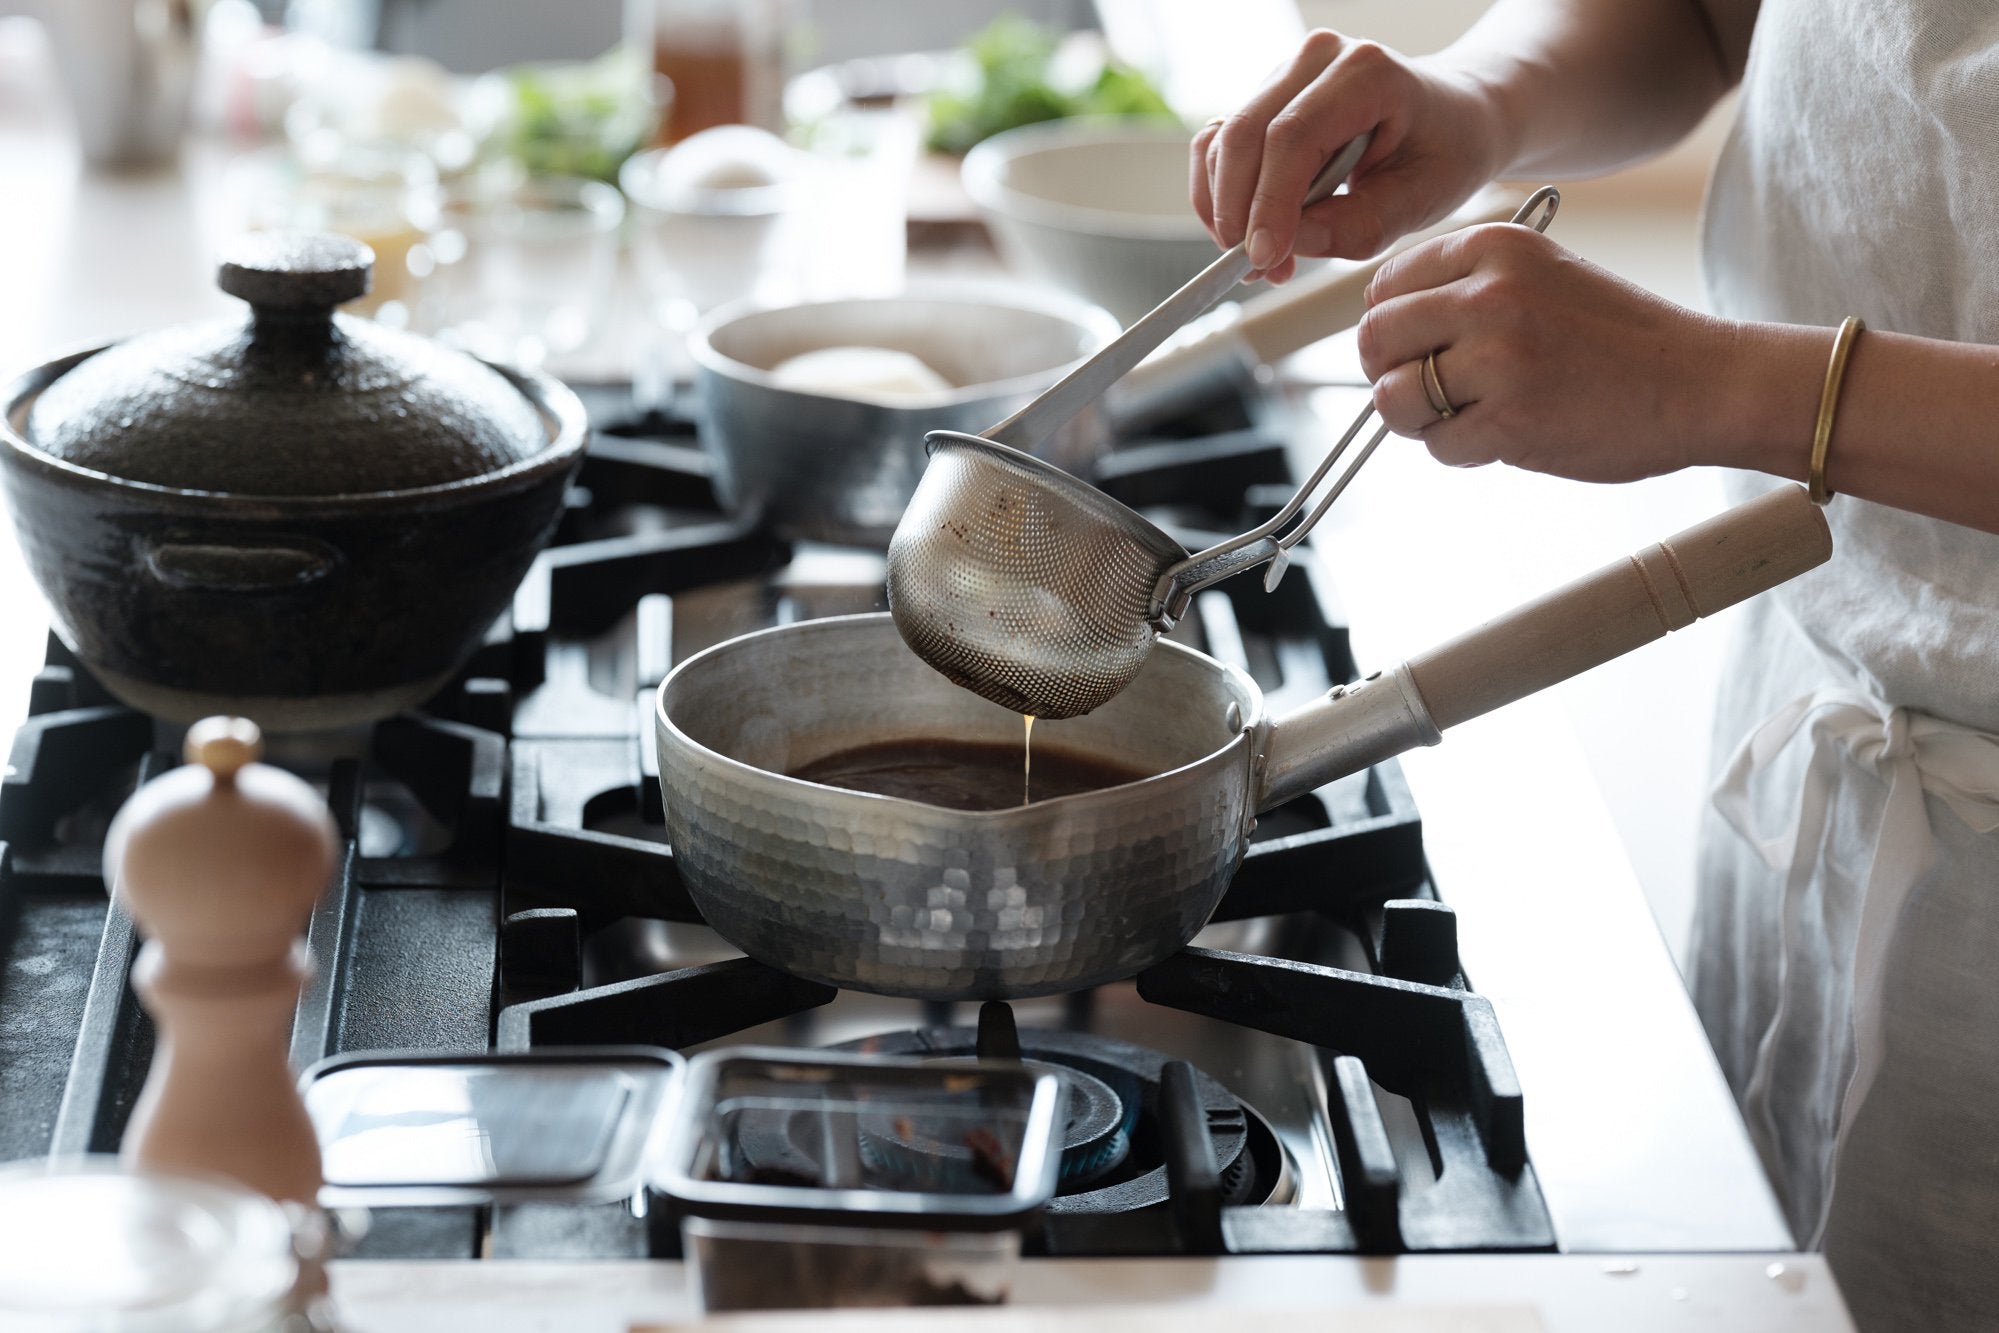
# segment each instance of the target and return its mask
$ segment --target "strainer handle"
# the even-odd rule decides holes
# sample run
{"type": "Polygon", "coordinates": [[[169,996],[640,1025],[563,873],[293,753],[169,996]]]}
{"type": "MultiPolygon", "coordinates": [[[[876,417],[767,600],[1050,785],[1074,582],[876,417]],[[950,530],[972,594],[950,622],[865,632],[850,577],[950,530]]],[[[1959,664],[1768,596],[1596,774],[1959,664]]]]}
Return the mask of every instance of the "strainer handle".
{"type": "MultiPolygon", "coordinates": [[[[1288,563],[1288,551],[1320,521],[1389,433],[1386,424],[1381,424],[1327,492],[1301,520],[1297,517],[1375,413],[1371,399],[1314,471],[1272,518],[1258,527],[1186,558],[1163,571],[1155,587],[1150,610],[1151,623],[1162,632],[1170,630],[1184,614],[1194,595],[1220,581],[1268,562],[1271,569],[1265,580],[1266,590],[1274,590],[1288,563]]],[[[1559,207],[1560,195],[1554,187],[1544,186],[1532,193],[1509,220],[1544,233],[1559,207]]]]}
{"type": "MultiPolygon", "coordinates": [[[[1186,324],[1212,308],[1253,270],[1243,243],[1227,251],[1120,335],[1019,411],[981,434],[985,439],[1031,453],[1071,419],[1098,400],[1117,381],[1186,324]]],[[[1306,207],[1331,196],[1358,163],[1372,136],[1365,132],[1349,142],[1319,171],[1306,195],[1306,207]]]]}

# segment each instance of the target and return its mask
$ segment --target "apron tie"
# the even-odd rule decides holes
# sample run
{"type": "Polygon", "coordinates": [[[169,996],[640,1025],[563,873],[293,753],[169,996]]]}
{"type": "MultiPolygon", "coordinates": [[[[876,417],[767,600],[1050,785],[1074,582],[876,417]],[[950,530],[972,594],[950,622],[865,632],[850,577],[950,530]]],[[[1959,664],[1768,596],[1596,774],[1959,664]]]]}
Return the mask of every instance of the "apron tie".
{"type": "Polygon", "coordinates": [[[1999,830],[1999,738],[1884,702],[1854,690],[1827,687],[1789,703],[1760,725],[1733,753],[1712,795],[1716,809],[1782,879],[1777,1007],[1760,1040],[1743,1102],[1745,1116],[1766,1145],[1779,1142],[1771,1089],[1776,1055],[1792,1017],[1790,971],[1798,956],[1807,915],[1815,907],[1809,890],[1820,875],[1826,825],[1843,760],[1876,777],[1888,788],[1865,877],[1852,961],[1852,992],[1845,1020],[1853,1038],[1854,1062],[1840,1098],[1832,1145],[1822,1163],[1823,1200],[1811,1247],[1819,1247],[1825,1228],[1834,1167],[1847,1130],[1877,1076],[1884,1056],[1883,977],[1888,949],[1908,900],[1936,863],[1936,843],[1923,796],[1935,795],[1976,833],[1999,830]],[[1752,786],[1801,732],[1809,738],[1811,754],[1789,828],[1771,833],[1755,828],[1752,786]]]}

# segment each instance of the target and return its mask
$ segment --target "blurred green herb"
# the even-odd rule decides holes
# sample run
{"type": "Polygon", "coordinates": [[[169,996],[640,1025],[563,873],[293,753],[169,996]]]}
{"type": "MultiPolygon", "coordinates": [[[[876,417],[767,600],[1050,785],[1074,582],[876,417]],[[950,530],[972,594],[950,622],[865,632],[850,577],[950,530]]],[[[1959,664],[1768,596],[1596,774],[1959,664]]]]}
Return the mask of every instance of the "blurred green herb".
{"type": "Polygon", "coordinates": [[[658,114],[647,89],[648,67],[637,50],[620,47],[591,62],[520,66],[503,71],[512,100],[495,145],[532,174],[555,174],[613,181],[624,160],[646,144],[658,114]]]}
{"type": "Polygon", "coordinates": [[[939,152],[961,154],[986,137],[1024,125],[1082,115],[1123,116],[1178,121],[1162,95],[1140,70],[1107,61],[1092,84],[1077,90],[1062,90],[1050,80],[1058,42],[1055,33],[1017,15],[1005,13],[965,43],[976,75],[967,86],[933,91],[928,101],[928,147],[939,152]]]}
{"type": "Polygon", "coordinates": [[[1104,68],[1087,96],[1086,114],[1166,119],[1178,120],[1161,94],[1142,73],[1128,66],[1109,64],[1104,68]]]}

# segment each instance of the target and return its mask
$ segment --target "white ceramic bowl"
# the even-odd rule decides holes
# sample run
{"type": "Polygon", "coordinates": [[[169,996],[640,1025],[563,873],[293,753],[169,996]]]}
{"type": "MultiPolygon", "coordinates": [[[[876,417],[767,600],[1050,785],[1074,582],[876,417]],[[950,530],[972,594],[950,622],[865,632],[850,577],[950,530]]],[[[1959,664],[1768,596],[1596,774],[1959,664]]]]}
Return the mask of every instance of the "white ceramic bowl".
{"type": "Polygon", "coordinates": [[[797,226],[799,210],[808,203],[805,156],[765,131],[730,124],[702,132],[671,148],[651,149],[627,160],[620,172],[620,186],[634,207],[633,248],[641,276],[656,304],[686,301],[697,315],[745,297],[787,296],[796,281],[804,237],[797,226]]]}
{"type": "Polygon", "coordinates": [[[1128,326],[1219,255],[1191,206],[1187,194],[1189,132],[1155,122],[1064,120],[1028,126],[991,137],[975,147],[963,162],[963,183],[1009,262],[1104,307],[1128,326]]]}

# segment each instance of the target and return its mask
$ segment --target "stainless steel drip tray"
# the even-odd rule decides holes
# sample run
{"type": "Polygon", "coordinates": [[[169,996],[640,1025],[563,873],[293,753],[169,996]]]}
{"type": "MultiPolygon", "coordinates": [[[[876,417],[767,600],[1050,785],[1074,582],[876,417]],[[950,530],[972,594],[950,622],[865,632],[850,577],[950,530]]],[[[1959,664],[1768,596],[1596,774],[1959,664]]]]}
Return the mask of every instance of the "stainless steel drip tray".
{"type": "Polygon", "coordinates": [[[318,1062],[301,1076],[301,1091],[321,1149],[324,1182],[319,1199],[327,1207],[441,1206],[511,1201],[602,1203],[630,1197],[642,1186],[648,1148],[685,1063],[675,1052],[646,1047],[582,1047],[525,1053],[356,1052],[318,1062]]]}

